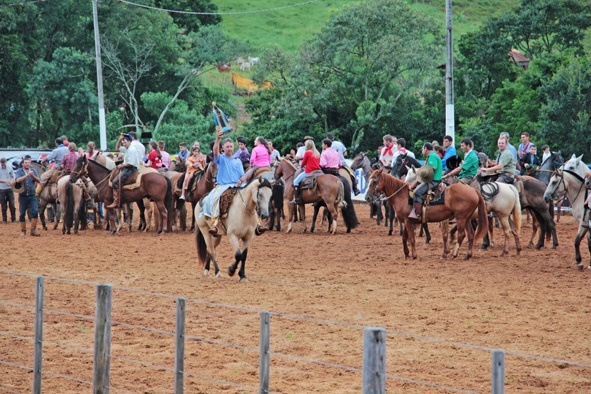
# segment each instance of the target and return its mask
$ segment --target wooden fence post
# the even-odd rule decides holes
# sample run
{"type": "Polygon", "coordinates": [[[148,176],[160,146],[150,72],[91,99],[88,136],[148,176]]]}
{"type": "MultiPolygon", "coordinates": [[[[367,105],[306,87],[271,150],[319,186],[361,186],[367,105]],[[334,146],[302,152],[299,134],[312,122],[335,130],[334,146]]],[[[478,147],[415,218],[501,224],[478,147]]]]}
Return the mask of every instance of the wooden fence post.
{"type": "Polygon", "coordinates": [[[112,298],[112,286],[107,284],[97,285],[96,301],[95,324],[94,368],[93,391],[94,394],[109,394],[110,386],[110,357],[111,335],[111,320],[112,298]]]}
{"type": "Polygon", "coordinates": [[[492,394],[504,394],[505,390],[504,389],[505,362],[505,352],[502,350],[492,350],[492,394]]]}
{"type": "Polygon", "coordinates": [[[36,296],[35,319],[34,357],[34,366],[33,371],[34,375],[33,390],[33,394],[41,394],[42,372],[42,362],[43,340],[43,323],[44,301],[44,277],[39,275],[36,279],[36,296]]]}
{"type": "Polygon", "coordinates": [[[386,330],[382,328],[372,327],[366,327],[364,330],[364,338],[363,343],[364,347],[363,354],[363,381],[362,394],[385,394],[386,390],[386,330]]]}
{"type": "Polygon", "coordinates": [[[259,393],[262,394],[269,393],[270,367],[270,312],[260,312],[260,338],[259,343],[260,351],[259,374],[260,374],[259,385],[259,393]]]}
{"type": "Polygon", "coordinates": [[[177,298],[176,319],[176,331],[175,354],[175,381],[174,394],[183,394],[184,390],[184,365],[185,343],[185,333],[186,331],[185,326],[186,298],[177,298]]]}

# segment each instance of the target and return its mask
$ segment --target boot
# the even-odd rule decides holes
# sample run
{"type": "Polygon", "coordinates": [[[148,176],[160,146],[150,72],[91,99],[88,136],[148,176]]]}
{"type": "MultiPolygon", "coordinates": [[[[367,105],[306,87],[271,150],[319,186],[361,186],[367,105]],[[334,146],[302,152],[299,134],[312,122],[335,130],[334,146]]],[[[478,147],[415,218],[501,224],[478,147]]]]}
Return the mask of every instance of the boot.
{"type": "Polygon", "coordinates": [[[414,202],[414,209],[410,212],[409,217],[410,219],[414,219],[415,220],[420,221],[422,212],[422,203],[420,202],[414,202]]]}
{"type": "Polygon", "coordinates": [[[36,236],[36,237],[40,236],[36,229],[38,221],[37,217],[31,220],[30,236],[36,236]]]}
{"type": "Polygon", "coordinates": [[[218,221],[217,218],[213,221],[212,225],[209,230],[209,233],[214,236],[218,236],[218,232],[219,232],[217,225],[218,221]]]}
{"type": "Polygon", "coordinates": [[[107,206],[105,207],[108,209],[115,209],[120,207],[120,194],[116,189],[113,193],[113,202],[107,206]]]}
{"type": "Polygon", "coordinates": [[[39,183],[36,188],[36,194],[37,198],[42,192],[44,187],[44,184],[40,183],[39,183]]]}
{"type": "Polygon", "coordinates": [[[300,203],[301,199],[301,192],[299,186],[294,186],[294,197],[292,201],[289,203],[296,204],[300,203]]]}
{"type": "Polygon", "coordinates": [[[26,222],[22,222],[20,223],[21,225],[21,236],[26,236],[26,222]]]}

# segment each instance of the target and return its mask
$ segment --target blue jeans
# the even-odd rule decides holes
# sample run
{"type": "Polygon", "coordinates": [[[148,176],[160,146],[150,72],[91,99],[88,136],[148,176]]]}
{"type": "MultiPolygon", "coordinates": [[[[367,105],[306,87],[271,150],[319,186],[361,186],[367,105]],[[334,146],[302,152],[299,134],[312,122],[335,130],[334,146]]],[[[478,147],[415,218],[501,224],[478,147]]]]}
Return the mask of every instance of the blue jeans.
{"type": "Polygon", "coordinates": [[[21,222],[25,222],[27,218],[25,218],[27,210],[29,210],[29,215],[30,219],[38,219],[38,201],[37,197],[34,193],[31,195],[24,195],[27,193],[23,193],[19,195],[19,215],[20,213],[19,220],[21,222]]]}
{"type": "Polygon", "coordinates": [[[302,181],[308,174],[306,174],[303,170],[294,180],[293,185],[297,187],[299,186],[302,181]]]}

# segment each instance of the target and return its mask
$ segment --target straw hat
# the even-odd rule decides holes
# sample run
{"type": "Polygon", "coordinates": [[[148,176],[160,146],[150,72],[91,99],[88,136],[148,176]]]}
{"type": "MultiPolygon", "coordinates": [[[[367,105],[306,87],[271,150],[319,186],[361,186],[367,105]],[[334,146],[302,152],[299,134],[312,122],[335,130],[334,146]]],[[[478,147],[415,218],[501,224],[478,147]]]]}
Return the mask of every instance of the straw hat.
{"type": "Polygon", "coordinates": [[[13,191],[16,193],[20,194],[25,191],[24,182],[18,182],[18,183],[13,180],[10,183],[10,185],[13,191]]]}

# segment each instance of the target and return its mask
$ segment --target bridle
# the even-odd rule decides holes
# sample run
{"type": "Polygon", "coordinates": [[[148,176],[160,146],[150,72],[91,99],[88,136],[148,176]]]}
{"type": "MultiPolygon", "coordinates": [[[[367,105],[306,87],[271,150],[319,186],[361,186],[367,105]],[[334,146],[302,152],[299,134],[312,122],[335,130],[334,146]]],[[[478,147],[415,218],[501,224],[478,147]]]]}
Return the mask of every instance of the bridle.
{"type": "Polygon", "coordinates": [[[554,191],[553,195],[557,195],[556,189],[562,184],[565,191],[564,195],[562,198],[563,201],[566,197],[566,193],[567,189],[563,174],[564,171],[575,177],[581,184],[572,202],[576,201],[583,188],[585,184],[585,180],[581,176],[575,172],[571,170],[563,169],[561,171],[559,167],[552,175],[556,177],[561,179],[560,180],[554,191]]]}
{"type": "Polygon", "coordinates": [[[238,193],[240,196],[243,205],[246,210],[252,215],[253,215],[259,211],[259,203],[258,203],[260,192],[261,189],[266,187],[271,189],[272,191],[272,186],[270,182],[266,179],[263,179],[257,187],[257,192],[255,200],[255,210],[253,211],[246,203],[243,197],[242,193],[243,189],[239,189],[238,193]]]}

